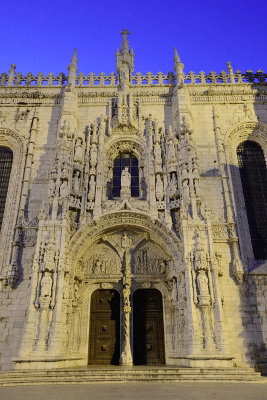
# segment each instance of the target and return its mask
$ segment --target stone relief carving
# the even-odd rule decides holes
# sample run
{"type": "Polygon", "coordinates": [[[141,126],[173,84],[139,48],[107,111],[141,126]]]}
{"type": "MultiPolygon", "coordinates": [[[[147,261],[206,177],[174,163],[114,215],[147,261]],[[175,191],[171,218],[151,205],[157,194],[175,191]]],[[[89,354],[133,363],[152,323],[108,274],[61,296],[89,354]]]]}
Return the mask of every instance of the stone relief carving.
{"type": "Polygon", "coordinates": [[[119,257],[115,252],[115,251],[108,246],[104,244],[98,244],[91,250],[89,254],[90,254],[89,258],[85,262],[85,276],[89,277],[97,275],[106,275],[106,276],[114,274],[121,274],[121,263],[119,257]]]}
{"type": "Polygon", "coordinates": [[[143,245],[139,248],[136,249],[133,255],[133,259],[132,264],[133,273],[138,274],[161,274],[166,273],[168,262],[165,255],[160,248],[153,244],[149,242],[143,245]]]}

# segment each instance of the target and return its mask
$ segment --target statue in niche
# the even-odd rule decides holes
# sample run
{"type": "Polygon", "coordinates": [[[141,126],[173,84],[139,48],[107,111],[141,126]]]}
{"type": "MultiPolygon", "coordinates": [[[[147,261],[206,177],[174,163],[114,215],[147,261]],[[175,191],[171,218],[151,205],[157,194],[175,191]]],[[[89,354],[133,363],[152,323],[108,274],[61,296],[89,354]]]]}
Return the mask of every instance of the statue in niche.
{"type": "Polygon", "coordinates": [[[125,281],[123,287],[123,292],[124,306],[126,307],[130,307],[130,294],[131,290],[129,282],[125,281]]]}
{"type": "Polygon", "coordinates": [[[80,171],[78,170],[76,170],[73,178],[73,192],[77,193],[78,192],[80,191],[80,171]]]}
{"type": "Polygon", "coordinates": [[[122,171],[121,178],[121,189],[128,190],[130,190],[131,182],[131,175],[130,175],[128,167],[127,167],[122,171]]]}
{"type": "Polygon", "coordinates": [[[170,142],[168,148],[167,157],[168,161],[171,161],[176,159],[175,152],[175,148],[173,140],[170,140],[170,142]]]}
{"type": "Polygon", "coordinates": [[[166,262],[163,260],[159,262],[159,273],[164,273],[166,270],[166,262]]]}
{"type": "Polygon", "coordinates": [[[94,175],[91,175],[90,178],[89,186],[88,199],[90,201],[94,201],[95,196],[95,192],[96,184],[94,175]]]}
{"type": "Polygon", "coordinates": [[[209,291],[209,287],[208,278],[206,273],[204,270],[200,270],[198,273],[197,280],[198,289],[200,296],[208,296],[210,295],[209,291]]]}
{"type": "Polygon", "coordinates": [[[63,165],[61,177],[64,179],[67,179],[69,175],[68,170],[66,166],[66,164],[64,161],[63,165]]]}
{"type": "Polygon", "coordinates": [[[162,179],[160,175],[158,174],[157,173],[156,180],[156,197],[158,201],[163,201],[164,195],[164,188],[162,179]]]}
{"type": "Polygon", "coordinates": [[[119,74],[119,79],[120,83],[129,82],[130,78],[130,73],[129,68],[127,63],[122,62],[120,65],[118,72],[119,74]]]}
{"type": "Polygon", "coordinates": [[[48,193],[48,197],[54,197],[56,190],[56,184],[53,179],[50,179],[49,184],[48,193]]]}
{"type": "Polygon", "coordinates": [[[121,239],[121,245],[123,249],[129,249],[131,245],[132,241],[130,237],[128,236],[126,232],[124,232],[121,239]]]}
{"type": "Polygon", "coordinates": [[[65,198],[63,197],[67,197],[69,193],[68,182],[67,180],[63,180],[60,186],[60,197],[65,198]]]}
{"type": "Polygon", "coordinates": [[[172,173],[170,181],[170,198],[173,199],[177,196],[177,181],[176,174],[174,173],[172,173]]]}
{"type": "Polygon", "coordinates": [[[193,179],[194,188],[195,194],[197,197],[199,194],[199,181],[196,177],[196,179],[193,179]]]}
{"type": "Polygon", "coordinates": [[[190,196],[189,181],[188,180],[184,180],[183,183],[183,188],[185,199],[186,200],[187,200],[191,197],[190,196]]]}
{"type": "Polygon", "coordinates": [[[103,263],[98,259],[97,259],[94,264],[93,273],[96,274],[101,274],[103,271],[103,263]]]}
{"type": "Polygon", "coordinates": [[[90,164],[92,168],[96,168],[95,167],[97,163],[97,147],[95,143],[93,143],[91,147],[90,158],[90,164]]]}
{"type": "Polygon", "coordinates": [[[82,163],[84,153],[83,149],[82,140],[81,138],[78,138],[75,145],[74,162],[82,163]]]}
{"type": "Polygon", "coordinates": [[[43,276],[41,280],[40,287],[41,285],[40,293],[40,297],[49,297],[51,296],[52,282],[51,274],[47,271],[46,271],[43,276]]]}

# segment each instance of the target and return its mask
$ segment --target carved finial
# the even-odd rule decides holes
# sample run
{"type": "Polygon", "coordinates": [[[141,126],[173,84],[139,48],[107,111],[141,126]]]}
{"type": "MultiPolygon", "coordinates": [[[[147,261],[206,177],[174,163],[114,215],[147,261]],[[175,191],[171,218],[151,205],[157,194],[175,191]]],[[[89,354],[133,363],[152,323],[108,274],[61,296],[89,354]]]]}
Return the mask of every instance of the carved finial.
{"type": "Polygon", "coordinates": [[[178,63],[182,62],[181,61],[176,48],[175,46],[174,51],[174,60],[173,60],[175,64],[178,63]]]}
{"type": "Polygon", "coordinates": [[[126,29],[123,29],[120,33],[122,36],[123,34],[123,39],[121,47],[121,52],[122,54],[126,54],[129,53],[129,45],[127,36],[131,33],[126,29]]]}
{"type": "Polygon", "coordinates": [[[176,48],[174,50],[174,68],[176,75],[176,79],[177,85],[182,85],[184,81],[184,75],[183,68],[184,70],[184,65],[181,61],[176,48]]]}
{"type": "Polygon", "coordinates": [[[127,35],[130,33],[127,29],[123,29],[121,33],[123,35],[123,39],[120,50],[117,50],[116,55],[116,59],[117,71],[119,79],[119,84],[121,89],[127,89],[128,86],[131,80],[132,75],[134,70],[134,54],[133,50],[130,51],[127,35]]]}
{"type": "Polygon", "coordinates": [[[68,81],[68,86],[75,86],[76,75],[77,69],[77,65],[78,61],[77,56],[77,51],[75,48],[73,54],[72,58],[71,63],[68,67],[69,74],[68,81]]]}
{"type": "Polygon", "coordinates": [[[71,65],[75,65],[77,67],[78,60],[77,57],[77,50],[75,47],[73,54],[71,62],[71,65]]]}

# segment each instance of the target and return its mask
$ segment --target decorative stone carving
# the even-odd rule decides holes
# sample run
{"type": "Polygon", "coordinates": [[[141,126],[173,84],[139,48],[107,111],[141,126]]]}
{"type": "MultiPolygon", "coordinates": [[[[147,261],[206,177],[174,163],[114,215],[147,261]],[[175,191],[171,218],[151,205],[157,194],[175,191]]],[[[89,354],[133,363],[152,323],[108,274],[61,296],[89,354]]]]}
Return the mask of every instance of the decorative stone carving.
{"type": "Polygon", "coordinates": [[[166,273],[167,265],[167,261],[164,255],[160,249],[150,243],[146,243],[134,252],[133,259],[133,269],[134,273],[139,274],[162,274],[166,273]]]}
{"type": "Polygon", "coordinates": [[[122,198],[127,198],[131,197],[131,175],[129,172],[127,167],[122,171],[121,178],[121,192],[120,194],[122,198]]]}
{"type": "Polygon", "coordinates": [[[83,143],[81,138],[78,138],[75,145],[74,162],[75,163],[82,163],[83,161],[84,154],[83,143]]]}
{"type": "Polygon", "coordinates": [[[40,289],[40,297],[51,297],[52,282],[51,273],[46,271],[46,273],[45,271],[41,280],[40,289]]]}
{"type": "Polygon", "coordinates": [[[121,263],[118,256],[111,248],[104,244],[98,244],[90,253],[89,259],[85,261],[86,269],[85,273],[87,277],[98,275],[104,275],[121,274],[121,263]]]}

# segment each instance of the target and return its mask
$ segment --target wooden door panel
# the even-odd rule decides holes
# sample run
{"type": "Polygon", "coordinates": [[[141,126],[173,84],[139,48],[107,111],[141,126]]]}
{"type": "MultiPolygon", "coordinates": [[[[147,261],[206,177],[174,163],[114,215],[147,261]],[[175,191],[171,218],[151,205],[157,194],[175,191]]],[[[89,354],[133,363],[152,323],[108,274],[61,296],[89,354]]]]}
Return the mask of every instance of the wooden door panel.
{"type": "Polygon", "coordinates": [[[93,293],[91,301],[90,329],[89,342],[89,364],[119,364],[119,357],[120,317],[120,302],[119,295],[116,291],[110,290],[99,290],[93,293]]]}
{"type": "Polygon", "coordinates": [[[134,364],[161,364],[165,363],[164,348],[163,319],[162,310],[162,299],[159,291],[152,289],[148,289],[144,290],[138,290],[134,295],[134,300],[133,304],[134,312],[133,316],[134,342],[134,364]]]}

